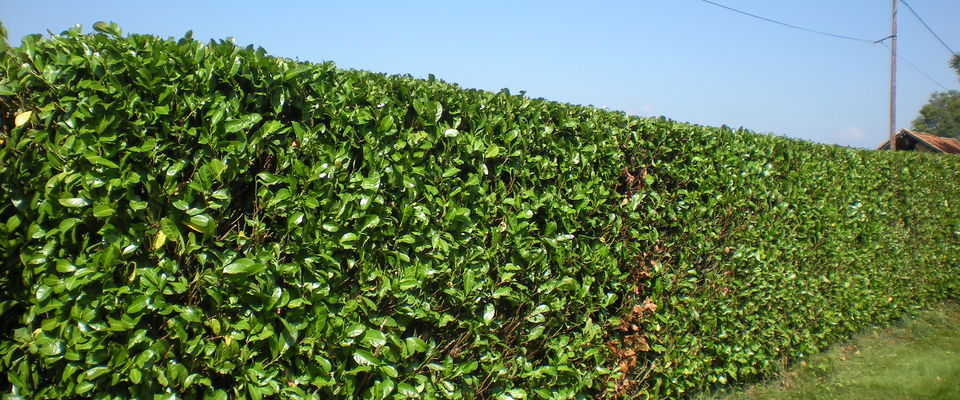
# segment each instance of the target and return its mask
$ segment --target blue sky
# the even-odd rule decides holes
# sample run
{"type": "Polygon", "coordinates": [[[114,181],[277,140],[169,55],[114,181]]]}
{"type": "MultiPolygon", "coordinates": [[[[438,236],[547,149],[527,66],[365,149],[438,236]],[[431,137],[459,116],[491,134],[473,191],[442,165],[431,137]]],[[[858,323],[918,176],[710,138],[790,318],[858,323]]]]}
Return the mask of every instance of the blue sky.
{"type": "MultiPolygon", "coordinates": [[[[373,1],[333,2],[161,1],[47,1],[4,0],[0,5],[0,16],[15,47],[25,34],[62,31],[78,23],[89,31],[96,20],[116,21],[125,32],[180,37],[189,29],[199,39],[235,37],[237,44],[263,46],[270,54],[308,61],[335,61],[339,67],[424,77],[428,74],[469,88],[525,90],[528,96],[615,109],[638,115],[657,115],[707,125],[728,125],[820,142],[860,147],[877,147],[887,135],[889,51],[881,45],[836,39],[786,28],[727,11],[698,0],[570,1],[373,1]]],[[[890,34],[890,2],[884,0],[715,0],[720,3],[774,19],[814,29],[877,40],[890,34]]],[[[949,54],[901,3],[899,53],[948,89],[960,89],[957,75],[947,65],[949,54]]],[[[900,60],[898,80],[898,127],[908,127],[932,92],[945,90],[900,60]]],[[[953,49],[960,51],[960,0],[910,0],[910,4],[953,49]]]]}

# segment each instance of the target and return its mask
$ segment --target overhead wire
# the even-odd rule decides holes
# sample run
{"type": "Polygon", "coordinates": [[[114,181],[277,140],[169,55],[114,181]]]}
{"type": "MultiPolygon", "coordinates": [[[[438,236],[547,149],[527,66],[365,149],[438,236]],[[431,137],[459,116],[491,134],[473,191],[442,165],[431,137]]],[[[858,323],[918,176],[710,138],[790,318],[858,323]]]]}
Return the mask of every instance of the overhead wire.
{"type": "MultiPolygon", "coordinates": [[[[933,83],[945,90],[951,90],[933,78],[928,74],[908,60],[908,59],[903,56],[897,51],[896,56],[933,83]]],[[[890,48],[886,43],[881,41],[882,42],[877,42],[890,49],[890,48]]]]}
{"type": "Polygon", "coordinates": [[[903,0],[898,0],[906,6],[909,10],[921,23],[925,27],[952,55],[956,56],[957,54],[925,21],[913,8],[907,1],[903,0]]]}
{"type": "Polygon", "coordinates": [[[873,43],[876,41],[827,32],[795,25],[768,18],[731,7],[708,0],[700,0],[706,3],[738,13],[758,19],[772,23],[803,31],[832,37],[836,38],[868,43],[873,43]]]}
{"type": "MultiPolygon", "coordinates": [[[[708,0],[699,0],[711,5],[768,22],[807,32],[823,35],[835,38],[874,44],[881,44],[889,49],[889,47],[884,41],[893,37],[892,35],[878,40],[871,40],[827,32],[795,25],[776,20],[751,13],[708,0]]],[[[946,86],[942,84],[897,52],[896,56],[933,83],[945,90],[949,90],[946,86]]],[[[953,54],[957,54],[937,35],[905,0],[898,0],[907,6],[910,10],[933,35],[953,54]]]]}

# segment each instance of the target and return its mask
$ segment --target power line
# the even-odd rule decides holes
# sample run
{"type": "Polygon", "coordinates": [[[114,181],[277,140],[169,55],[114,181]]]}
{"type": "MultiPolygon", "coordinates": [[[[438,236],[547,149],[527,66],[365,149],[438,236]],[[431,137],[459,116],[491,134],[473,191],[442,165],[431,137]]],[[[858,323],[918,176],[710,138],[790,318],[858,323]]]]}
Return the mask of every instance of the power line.
{"type": "MultiPolygon", "coordinates": [[[[932,82],[945,90],[951,90],[933,78],[928,74],[915,65],[903,56],[898,52],[896,54],[899,59],[903,61],[925,77],[932,82]]],[[[885,42],[878,42],[885,47],[890,48],[885,42]]]]}
{"type": "MultiPolygon", "coordinates": [[[[734,12],[772,23],[803,31],[827,36],[842,39],[874,44],[882,44],[884,47],[891,48],[884,42],[893,36],[889,36],[879,40],[871,40],[826,32],[794,25],[757,15],[708,0],[700,0],[706,3],[734,12]]],[[[949,90],[946,86],[940,83],[899,53],[897,51],[896,56],[933,83],[945,90],[949,90]]],[[[922,19],[905,0],[898,0],[907,6],[910,10],[923,24],[952,54],[956,54],[922,19]]]]}
{"type": "Polygon", "coordinates": [[[826,32],[794,25],[764,17],[724,5],[708,0],[700,0],[706,3],[731,11],[769,22],[806,32],[819,34],[836,38],[868,43],[873,43],[876,41],[826,32]]]}
{"type": "Polygon", "coordinates": [[[900,0],[911,12],[922,24],[949,52],[954,55],[958,54],[950,48],[940,36],[936,33],[912,7],[908,2],[904,0],[900,0]]]}

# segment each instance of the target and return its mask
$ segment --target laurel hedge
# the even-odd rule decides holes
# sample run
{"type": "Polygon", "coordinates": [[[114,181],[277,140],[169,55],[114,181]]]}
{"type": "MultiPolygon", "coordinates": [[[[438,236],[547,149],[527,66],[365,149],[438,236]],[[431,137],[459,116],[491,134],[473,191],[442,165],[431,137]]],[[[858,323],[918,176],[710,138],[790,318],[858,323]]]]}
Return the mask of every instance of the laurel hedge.
{"type": "Polygon", "coordinates": [[[313,64],[268,56],[265,51],[224,41],[208,42],[122,34],[115,24],[98,23],[89,35],[76,28],[51,37],[30,36],[0,58],[0,248],[4,255],[0,276],[0,384],[13,398],[558,398],[629,397],[676,398],[706,387],[766,375],[780,362],[804,356],[864,326],[881,323],[960,293],[960,188],[957,157],[853,150],[722,128],[709,128],[514,95],[466,89],[442,81],[337,69],[332,63],[313,64]]]}
{"type": "Polygon", "coordinates": [[[648,125],[641,134],[654,138],[629,163],[657,176],[657,183],[634,192],[625,224],[634,229],[628,237],[645,246],[634,265],[637,302],[622,320],[620,347],[614,351],[626,376],[620,378],[620,391],[645,394],[652,398],[676,398],[710,387],[770,375],[784,364],[818,351],[863,328],[889,322],[940,301],[960,298],[960,157],[950,155],[869,151],[801,142],[783,138],[663,122],[648,125]]]}

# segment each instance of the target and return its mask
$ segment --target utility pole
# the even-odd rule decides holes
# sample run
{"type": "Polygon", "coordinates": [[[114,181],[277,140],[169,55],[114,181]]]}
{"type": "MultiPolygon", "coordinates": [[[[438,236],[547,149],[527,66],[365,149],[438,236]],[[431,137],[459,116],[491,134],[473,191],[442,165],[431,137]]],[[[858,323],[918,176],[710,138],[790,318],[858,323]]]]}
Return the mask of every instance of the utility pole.
{"type": "Polygon", "coordinates": [[[891,54],[890,92],[889,129],[889,135],[890,151],[896,151],[896,118],[895,114],[896,110],[896,75],[897,39],[897,4],[899,0],[892,0],[892,15],[891,54]]]}

